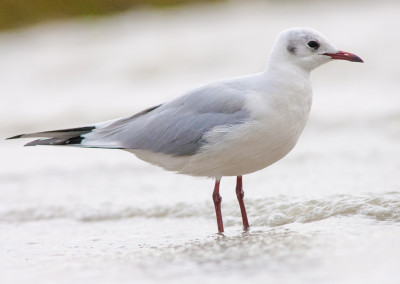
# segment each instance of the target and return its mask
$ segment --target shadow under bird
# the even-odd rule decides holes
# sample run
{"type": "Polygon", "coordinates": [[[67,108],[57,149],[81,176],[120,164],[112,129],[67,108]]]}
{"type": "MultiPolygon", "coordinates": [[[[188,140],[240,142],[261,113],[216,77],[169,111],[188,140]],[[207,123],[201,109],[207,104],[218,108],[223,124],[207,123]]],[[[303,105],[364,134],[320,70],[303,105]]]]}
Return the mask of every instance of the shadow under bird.
{"type": "Polygon", "coordinates": [[[309,116],[312,99],[310,72],[317,67],[332,60],[344,60],[356,62],[363,62],[361,58],[351,53],[338,50],[320,33],[310,28],[293,28],[281,32],[276,39],[265,70],[259,73],[211,83],[192,90],[167,102],[144,110],[132,116],[82,127],[18,135],[7,139],[42,137],[25,145],[28,146],[45,145],[96,148],[123,149],[134,154],[140,159],[168,170],[187,175],[211,177],[215,179],[215,185],[212,197],[214,202],[219,233],[224,231],[221,210],[220,181],[223,176],[237,176],[236,192],[240,207],[244,229],[249,230],[249,224],[243,199],[244,195],[242,181],[242,176],[262,169],[278,161],[290,152],[296,144],[309,116]]]}

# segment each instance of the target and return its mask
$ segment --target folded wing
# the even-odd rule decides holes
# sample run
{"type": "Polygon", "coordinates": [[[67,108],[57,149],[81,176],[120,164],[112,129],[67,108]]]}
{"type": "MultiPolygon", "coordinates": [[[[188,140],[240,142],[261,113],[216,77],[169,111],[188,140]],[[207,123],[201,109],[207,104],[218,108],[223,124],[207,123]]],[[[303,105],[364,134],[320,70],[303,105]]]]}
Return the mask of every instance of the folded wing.
{"type": "Polygon", "coordinates": [[[147,109],[133,116],[116,120],[78,128],[19,135],[9,138],[48,137],[30,142],[25,146],[46,145],[62,145],[84,147],[142,150],[176,156],[190,155],[194,154],[206,143],[205,134],[216,127],[223,126],[228,127],[242,123],[247,120],[248,116],[245,106],[245,97],[241,92],[240,88],[226,83],[216,83],[197,89],[161,105],[147,109]]]}

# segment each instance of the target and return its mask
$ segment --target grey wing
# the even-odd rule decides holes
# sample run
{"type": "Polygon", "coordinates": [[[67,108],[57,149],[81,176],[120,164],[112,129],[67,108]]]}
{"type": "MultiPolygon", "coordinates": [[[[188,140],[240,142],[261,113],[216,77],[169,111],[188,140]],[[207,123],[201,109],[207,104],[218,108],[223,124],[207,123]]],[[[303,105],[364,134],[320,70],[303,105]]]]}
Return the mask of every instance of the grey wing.
{"type": "Polygon", "coordinates": [[[205,142],[204,136],[207,132],[218,126],[225,126],[236,125],[242,123],[248,119],[248,114],[244,107],[245,103],[245,97],[239,89],[225,84],[216,84],[197,89],[187,94],[160,106],[150,110],[140,116],[133,117],[118,121],[104,128],[89,134],[86,136],[83,144],[90,146],[91,143],[97,143],[102,140],[101,144],[110,145],[115,144],[115,147],[126,149],[137,149],[177,156],[191,155],[196,153],[205,142]]]}

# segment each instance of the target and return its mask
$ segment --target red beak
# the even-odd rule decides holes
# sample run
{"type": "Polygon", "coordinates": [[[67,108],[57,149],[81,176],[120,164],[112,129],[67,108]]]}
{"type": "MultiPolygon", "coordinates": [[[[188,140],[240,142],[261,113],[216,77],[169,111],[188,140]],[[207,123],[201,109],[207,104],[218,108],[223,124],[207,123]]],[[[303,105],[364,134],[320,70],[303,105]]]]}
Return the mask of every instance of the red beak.
{"type": "Polygon", "coordinates": [[[363,63],[364,61],[358,56],[354,54],[348,52],[342,51],[340,51],[336,53],[326,53],[322,55],[326,55],[329,56],[333,59],[345,60],[355,62],[359,62],[363,63]]]}

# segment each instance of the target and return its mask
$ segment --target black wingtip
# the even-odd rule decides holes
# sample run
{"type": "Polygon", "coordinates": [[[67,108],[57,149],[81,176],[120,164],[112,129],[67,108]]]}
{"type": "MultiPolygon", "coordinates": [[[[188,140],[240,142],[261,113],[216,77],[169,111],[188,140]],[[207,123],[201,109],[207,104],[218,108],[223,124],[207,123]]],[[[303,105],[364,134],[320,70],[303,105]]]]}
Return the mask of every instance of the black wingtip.
{"type": "Polygon", "coordinates": [[[6,138],[5,140],[17,139],[23,137],[24,134],[20,134],[22,135],[18,135],[6,138]]]}
{"type": "Polygon", "coordinates": [[[62,145],[66,146],[71,145],[77,145],[81,144],[81,143],[84,138],[79,136],[75,137],[69,138],[66,139],[62,138],[52,138],[38,139],[30,142],[24,145],[25,146],[38,146],[46,145],[57,146],[62,145]]]}
{"type": "Polygon", "coordinates": [[[35,146],[40,145],[36,142],[41,141],[41,139],[37,139],[39,140],[35,140],[28,143],[24,144],[24,147],[35,146]]]}

